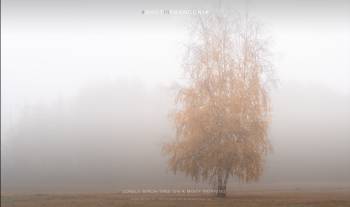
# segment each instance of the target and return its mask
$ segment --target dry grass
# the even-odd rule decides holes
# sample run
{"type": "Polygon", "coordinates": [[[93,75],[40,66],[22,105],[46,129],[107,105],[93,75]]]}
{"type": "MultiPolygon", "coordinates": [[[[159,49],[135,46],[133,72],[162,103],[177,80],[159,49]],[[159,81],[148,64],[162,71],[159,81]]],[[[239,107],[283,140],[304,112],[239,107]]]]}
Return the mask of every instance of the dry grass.
{"type": "Polygon", "coordinates": [[[238,192],[229,194],[227,198],[221,199],[206,195],[192,195],[188,196],[184,195],[157,195],[153,194],[145,195],[129,195],[117,193],[91,194],[31,194],[23,195],[9,194],[1,196],[1,206],[6,207],[39,207],[43,206],[48,207],[69,206],[73,207],[78,206],[84,207],[95,206],[101,206],[105,207],[112,206],[126,206],[130,207],[135,206],[153,207],[164,206],[172,207],[181,206],[229,206],[252,207],[309,207],[321,206],[320,207],[350,206],[350,191],[320,192],[307,192],[297,191],[293,192],[269,191],[270,192],[263,191],[259,192],[238,192]]]}

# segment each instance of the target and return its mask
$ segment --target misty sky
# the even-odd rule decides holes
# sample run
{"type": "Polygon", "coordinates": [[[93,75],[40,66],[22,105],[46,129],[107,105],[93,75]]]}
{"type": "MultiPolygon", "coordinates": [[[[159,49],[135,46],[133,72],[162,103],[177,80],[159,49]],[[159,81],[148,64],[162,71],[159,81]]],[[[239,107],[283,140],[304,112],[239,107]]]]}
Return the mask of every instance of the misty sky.
{"type": "Polygon", "coordinates": [[[171,133],[167,120],[167,114],[171,104],[168,88],[183,80],[182,61],[190,33],[191,15],[144,15],[140,11],[165,9],[178,10],[196,9],[212,11],[220,8],[248,14],[262,23],[264,35],[270,40],[271,58],[278,82],[272,93],[273,99],[271,139],[275,149],[267,164],[265,177],[266,181],[305,181],[314,178],[323,181],[349,181],[350,169],[349,159],[350,145],[348,124],[350,117],[349,103],[350,97],[350,1],[275,1],[271,0],[211,1],[145,1],[79,0],[2,0],[1,5],[1,102],[2,148],[9,146],[5,164],[7,168],[7,181],[35,187],[41,179],[60,184],[66,174],[66,185],[75,180],[79,184],[101,185],[104,190],[107,184],[113,190],[119,180],[128,181],[125,176],[138,177],[137,171],[142,167],[144,173],[149,176],[137,183],[156,180],[173,182],[173,177],[164,175],[165,163],[159,152],[159,141],[171,133]],[[120,172],[121,167],[127,165],[120,155],[131,153],[134,142],[142,142],[139,153],[128,155],[135,163],[131,174],[126,167],[120,172]],[[7,142],[7,128],[13,134],[13,142],[7,142]],[[82,172],[79,167],[94,168],[90,173],[82,172]],[[144,157],[149,157],[148,168],[144,166],[144,157]],[[61,149],[66,147],[66,154],[61,155],[61,149]],[[97,149],[103,153],[90,154],[97,149]],[[316,168],[319,172],[316,177],[313,172],[316,168]],[[39,169],[34,169],[30,164],[37,165],[39,169]],[[20,173],[28,172],[28,178],[20,173]],[[81,146],[84,141],[89,144],[81,146]]]}
{"type": "Polygon", "coordinates": [[[211,10],[223,7],[244,13],[246,11],[264,24],[264,32],[270,39],[272,59],[276,69],[276,74],[282,84],[291,80],[295,80],[306,83],[320,83],[342,94],[350,93],[350,20],[350,3],[345,1],[237,1],[233,3],[229,1],[177,1],[172,3],[163,1],[151,1],[147,3],[139,1],[131,1],[127,3],[119,1],[73,1],[35,0],[31,1],[19,0],[3,0],[2,5],[2,37],[2,72],[2,124],[12,123],[26,104],[46,103],[61,97],[74,95],[76,91],[85,85],[96,81],[125,79],[141,81],[151,85],[169,85],[182,77],[181,63],[188,34],[188,25],[191,15],[142,15],[141,10],[178,9],[204,9],[211,10]]]}

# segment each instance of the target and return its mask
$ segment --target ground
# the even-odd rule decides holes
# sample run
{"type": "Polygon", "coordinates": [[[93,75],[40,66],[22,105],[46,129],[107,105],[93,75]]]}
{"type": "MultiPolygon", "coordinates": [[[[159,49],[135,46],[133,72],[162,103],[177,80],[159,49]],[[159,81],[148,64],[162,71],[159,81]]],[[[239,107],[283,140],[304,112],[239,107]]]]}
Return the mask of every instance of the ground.
{"type": "Polygon", "coordinates": [[[323,207],[333,207],[337,206],[341,207],[350,206],[350,190],[345,191],[343,190],[329,192],[325,191],[320,191],[316,192],[295,190],[286,192],[277,191],[233,192],[229,193],[226,198],[216,198],[211,195],[192,195],[170,194],[166,195],[162,194],[143,194],[143,195],[116,193],[64,194],[2,194],[1,199],[1,206],[4,207],[56,207],[60,206],[83,207],[97,206],[110,207],[128,206],[129,207],[155,207],[166,206],[170,207],[183,206],[202,206],[206,207],[217,206],[261,207],[314,207],[318,206],[323,207]]]}

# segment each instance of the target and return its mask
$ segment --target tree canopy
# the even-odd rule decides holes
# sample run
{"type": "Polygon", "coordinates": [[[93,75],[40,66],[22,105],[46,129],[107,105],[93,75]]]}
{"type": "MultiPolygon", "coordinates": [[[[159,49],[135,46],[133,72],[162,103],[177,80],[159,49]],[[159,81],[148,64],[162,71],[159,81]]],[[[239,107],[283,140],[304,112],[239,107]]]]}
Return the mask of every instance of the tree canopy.
{"type": "MultiPolygon", "coordinates": [[[[163,146],[163,150],[170,157],[169,166],[172,171],[182,171],[197,181],[206,180],[217,186],[219,191],[226,192],[226,185],[230,176],[236,176],[245,182],[257,180],[263,171],[264,158],[271,148],[268,138],[268,129],[270,121],[270,101],[268,91],[272,78],[272,68],[268,58],[268,51],[266,47],[266,41],[261,37],[260,24],[248,17],[235,17],[231,15],[214,13],[206,16],[200,16],[196,21],[192,38],[184,64],[185,73],[187,78],[187,83],[181,86],[176,97],[176,108],[172,116],[176,130],[176,138],[163,146]]],[[[224,193],[218,194],[224,196],[224,193]]]]}

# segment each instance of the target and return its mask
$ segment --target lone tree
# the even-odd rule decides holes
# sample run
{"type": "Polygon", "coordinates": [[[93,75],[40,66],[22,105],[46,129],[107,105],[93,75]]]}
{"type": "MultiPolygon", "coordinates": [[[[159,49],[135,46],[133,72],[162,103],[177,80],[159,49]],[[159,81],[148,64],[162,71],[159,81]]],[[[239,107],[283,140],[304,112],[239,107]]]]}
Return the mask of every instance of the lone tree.
{"type": "Polygon", "coordinates": [[[230,176],[236,176],[243,182],[256,181],[262,173],[265,156],[271,149],[268,137],[268,128],[270,120],[270,103],[268,93],[268,89],[271,82],[272,72],[267,56],[266,44],[259,31],[259,25],[251,19],[238,17],[233,18],[224,14],[213,14],[200,17],[196,22],[188,54],[184,66],[187,81],[178,92],[176,99],[176,108],[173,115],[173,119],[176,127],[176,138],[163,146],[163,150],[170,158],[168,162],[170,168],[173,172],[182,171],[196,181],[202,180],[207,181],[217,187],[217,196],[226,197],[226,186],[230,176]]]}

